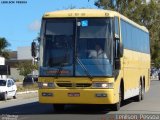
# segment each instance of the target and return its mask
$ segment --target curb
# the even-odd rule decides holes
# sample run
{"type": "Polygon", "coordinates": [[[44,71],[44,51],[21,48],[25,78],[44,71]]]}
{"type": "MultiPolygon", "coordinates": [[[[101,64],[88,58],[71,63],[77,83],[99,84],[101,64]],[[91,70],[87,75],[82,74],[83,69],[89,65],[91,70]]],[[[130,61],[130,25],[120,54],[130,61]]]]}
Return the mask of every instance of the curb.
{"type": "Polygon", "coordinates": [[[30,93],[37,93],[38,91],[39,90],[36,90],[32,91],[27,91],[21,92],[17,92],[17,95],[25,94],[30,93]]]}

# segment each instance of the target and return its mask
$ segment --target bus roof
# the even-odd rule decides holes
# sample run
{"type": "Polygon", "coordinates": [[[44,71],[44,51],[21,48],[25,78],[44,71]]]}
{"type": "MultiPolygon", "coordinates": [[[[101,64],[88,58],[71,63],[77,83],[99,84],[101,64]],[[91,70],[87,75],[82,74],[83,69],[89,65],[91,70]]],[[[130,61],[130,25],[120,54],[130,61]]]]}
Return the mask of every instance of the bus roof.
{"type": "Polygon", "coordinates": [[[50,12],[45,13],[43,16],[43,18],[82,18],[97,17],[113,17],[117,16],[131,24],[146,32],[148,32],[147,28],[144,26],[142,26],[134,22],[126,17],[115,11],[108,10],[96,9],[70,9],[68,10],[62,10],[50,12]]]}

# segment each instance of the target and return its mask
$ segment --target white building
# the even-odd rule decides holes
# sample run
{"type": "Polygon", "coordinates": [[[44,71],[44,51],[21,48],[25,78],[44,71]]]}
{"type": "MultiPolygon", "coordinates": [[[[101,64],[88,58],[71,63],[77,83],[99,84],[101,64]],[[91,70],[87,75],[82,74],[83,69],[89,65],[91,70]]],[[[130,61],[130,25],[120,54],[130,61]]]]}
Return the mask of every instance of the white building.
{"type": "MultiPolygon", "coordinates": [[[[31,52],[31,46],[25,46],[21,47],[17,47],[17,51],[13,51],[12,51],[12,55],[10,55],[10,59],[8,60],[7,60],[6,64],[10,65],[11,69],[11,73],[10,77],[14,78],[15,79],[23,80],[24,77],[20,75],[19,76],[19,71],[17,70],[17,66],[15,66],[19,63],[23,62],[27,62],[27,61],[32,63],[33,57],[32,59],[31,52]],[[13,53],[14,52],[14,55],[13,53]]],[[[34,71],[34,75],[35,73],[37,76],[38,72],[39,71],[34,71]]]]}
{"type": "Polygon", "coordinates": [[[24,47],[18,47],[17,50],[17,60],[32,60],[31,51],[31,46],[26,46],[24,47]]]}
{"type": "MultiPolygon", "coordinates": [[[[5,65],[5,58],[0,56],[0,65],[5,65]]],[[[0,75],[0,78],[4,78],[4,79],[8,77],[5,75],[0,75]]]]}

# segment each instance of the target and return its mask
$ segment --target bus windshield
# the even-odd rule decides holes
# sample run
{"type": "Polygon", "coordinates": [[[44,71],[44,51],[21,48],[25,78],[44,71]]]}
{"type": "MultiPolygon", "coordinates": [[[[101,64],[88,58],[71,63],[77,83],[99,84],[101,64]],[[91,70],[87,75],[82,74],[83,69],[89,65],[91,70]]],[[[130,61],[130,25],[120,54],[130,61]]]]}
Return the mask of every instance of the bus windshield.
{"type": "Polygon", "coordinates": [[[110,76],[112,75],[113,51],[113,40],[112,19],[110,18],[88,18],[84,19],[48,19],[46,20],[44,40],[43,43],[43,65],[40,69],[40,74],[44,76],[55,76],[59,74],[59,76],[86,76],[88,75],[84,72],[87,70],[87,72],[93,76],[110,76]],[[76,60],[77,57],[80,61],[81,65],[76,60]],[[85,67],[85,70],[82,68],[85,67]]]}
{"type": "MultiPolygon", "coordinates": [[[[79,26],[80,24],[79,30],[77,44],[77,55],[81,61],[81,62],[86,68],[90,74],[90,75],[95,76],[108,76],[112,75],[112,63],[113,53],[112,48],[113,36],[112,23],[112,19],[108,18],[92,18],[88,19],[79,19],[79,26]]],[[[81,66],[77,63],[76,66],[76,75],[79,76],[86,76],[81,66]]]]}
{"type": "Polygon", "coordinates": [[[46,20],[44,40],[43,44],[44,44],[43,64],[43,66],[45,68],[40,69],[40,74],[48,76],[52,75],[56,76],[54,75],[58,74],[59,69],[63,67],[64,65],[65,69],[62,71],[60,72],[64,73],[59,75],[68,76],[72,76],[73,74],[73,46],[74,40],[73,42],[74,36],[73,38],[74,31],[73,33],[74,25],[74,20],[72,19],[49,19],[47,20],[46,20]]]}

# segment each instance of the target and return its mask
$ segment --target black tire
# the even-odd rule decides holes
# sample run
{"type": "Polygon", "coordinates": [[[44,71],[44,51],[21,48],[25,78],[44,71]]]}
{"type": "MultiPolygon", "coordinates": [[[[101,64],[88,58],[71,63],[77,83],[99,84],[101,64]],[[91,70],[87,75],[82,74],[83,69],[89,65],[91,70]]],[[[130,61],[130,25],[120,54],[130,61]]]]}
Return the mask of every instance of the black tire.
{"type": "Polygon", "coordinates": [[[139,95],[135,96],[135,100],[138,102],[139,102],[144,99],[144,88],[141,82],[140,81],[139,90],[139,95]]]}
{"type": "Polygon", "coordinates": [[[144,83],[142,86],[142,93],[141,100],[144,100],[144,96],[145,90],[144,83]]]}
{"type": "Polygon", "coordinates": [[[160,73],[158,73],[158,80],[160,80],[160,73]]]}
{"type": "Polygon", "coordinates": [[[55,104],[53,105],[54,111],[63,111],[65,106],[64,104],[55,104]]]}
{"type": "Polygon", "coordinates": [[[122,103],[122,92],[120,87],[119,94],[119,102],[118,102],[112,106],[113,111],[119,111],[122,103]]]}
{"type": "Polygon", "coordinates": [[[5,100],[6,102],[7,98],[7,92],[4,92],[3,96],[3,100],[5,100]]]}
{"type": "Polygon", "coordinates": [[[13,97],[13,99],[16,99],[17,97],[16,91],[15,94],[13,97]]]}

